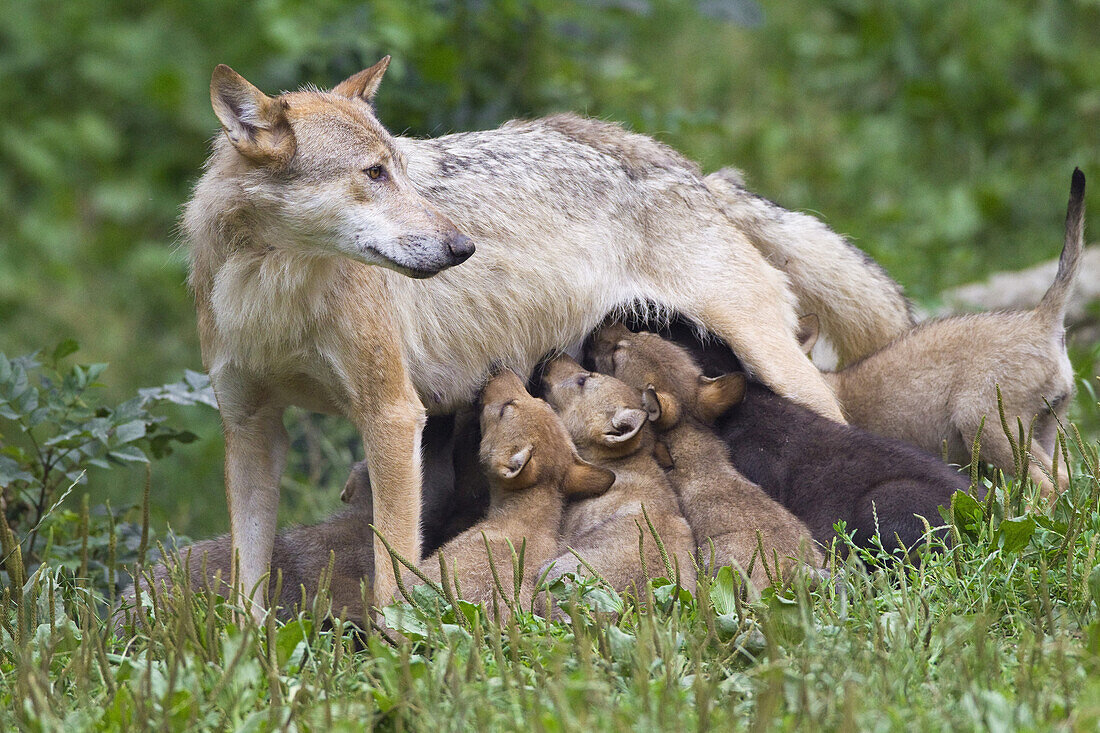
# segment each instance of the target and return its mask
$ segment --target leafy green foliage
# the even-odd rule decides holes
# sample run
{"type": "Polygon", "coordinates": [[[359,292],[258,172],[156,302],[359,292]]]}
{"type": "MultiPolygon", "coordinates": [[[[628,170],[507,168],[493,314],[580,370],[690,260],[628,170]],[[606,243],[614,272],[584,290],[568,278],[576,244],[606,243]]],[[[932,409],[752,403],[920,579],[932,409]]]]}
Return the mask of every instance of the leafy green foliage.
{"type": "Polygon", "coordinates": [[[36,353],[10,359],[0,353],[0,435],[0,487],[5,521],[26,545],[21,552],[26,561],[37,561],[39,530],[45,518],[74,486],[85,482],[87,472],[162,458],[170,454],[174,444],[192,442],[196,436],[190,432],[168,427],[163,416],[153,415],[146,407],[165,400],[180,404],[215,404],[207,377],[189,372],[183,382],[143,391],[136,397],[114,406],[103,404],[96,393],[102,385],[98,380],[106,368],[106,364],[62,364],[78,347],[74,341],[64,341],[42,363],[36,353]]]}

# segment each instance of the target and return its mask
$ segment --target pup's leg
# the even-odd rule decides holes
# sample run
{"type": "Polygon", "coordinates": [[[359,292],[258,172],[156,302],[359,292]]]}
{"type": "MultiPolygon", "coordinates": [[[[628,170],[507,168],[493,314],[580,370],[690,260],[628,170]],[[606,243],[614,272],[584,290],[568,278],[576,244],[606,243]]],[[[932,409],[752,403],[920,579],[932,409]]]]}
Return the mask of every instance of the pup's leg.
{"type": "Polygon", "coordinates": [[[214,377],[213,383],[222,417],[226,444],[225,471],[226,488],[231,530],[231,559],[238,558],[233,566],[240,574],[232,579],[252,603],[253,616],[259,620],[263,618],[265,587],[260,582],[269,569],[276,527],[279,496],[279,480],[283,470],[289,439],[282,422],[283,406],[269,402],[266,390],[241,375],[223,373],[214,377]]]}

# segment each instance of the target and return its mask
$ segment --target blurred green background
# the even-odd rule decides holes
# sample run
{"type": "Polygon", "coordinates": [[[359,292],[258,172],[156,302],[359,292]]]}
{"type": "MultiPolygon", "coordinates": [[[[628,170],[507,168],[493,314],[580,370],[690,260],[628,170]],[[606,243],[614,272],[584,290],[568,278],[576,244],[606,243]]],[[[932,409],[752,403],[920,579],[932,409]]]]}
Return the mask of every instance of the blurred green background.
{"type": "MultiPolygon", "coordinates": [[[[878,259],[917,301],[930,304],[947,287],[1054,257],[1059,250],[1069,174],[1078,164],[1100,184],[1100,4],[1095,0],[1012,2],[803,0],[765,5],[751,1],[545,0],[185,1],[21,0],[0,12],[0,349],[11,356],[75,338],[83,345],[82,361],[108,361],[106,396],[120,401],[138,387],[178,380],[184,368],[201,369],[192,305],[185,286],[186,260],[175,235],[176,219],[218,127],[207,98],[210,71],[226,62],[269,93],[309,83],[327,87],[389,53],[394,57],[376,102],[380,118],[395,133],[423,136],[494,126],[509,118],[570,110],[617,121],[662,139],[710,169],[732,164],[744,169],[752,188],[790,208],[812,211],[878,259]]],[[[227,529],[221,474],[220,426],[212,409],[182,408],[172,417],[202,437],[153,467],[154,520],[198,537],[227,529]]],[[[349,430],[337,421],[292,417],[295,448],[283,503],[283,520],[314,518],[334,505],[347,468],[349,430]]],[[[129,480],[91,478],[93,502],[133,503],[140,494],[141,470],[129,480]]]]}

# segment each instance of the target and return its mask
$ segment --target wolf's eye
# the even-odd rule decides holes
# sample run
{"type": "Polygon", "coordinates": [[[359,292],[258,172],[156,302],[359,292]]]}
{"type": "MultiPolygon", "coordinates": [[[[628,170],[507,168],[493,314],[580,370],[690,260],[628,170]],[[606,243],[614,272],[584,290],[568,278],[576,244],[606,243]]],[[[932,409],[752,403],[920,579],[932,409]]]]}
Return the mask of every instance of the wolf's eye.
{"type": "Polygon", "coordinates": [[[581,374],[576,377],[576,382],[577,386],[583,388],[588,380],[589,376],[588,374],[581,374]]]}
{"type": "Polygon", "coordinates": [[[373,180],[379,180],[385,176],[385,168],[380,165],[375,165],[364,169],[363,173],[366,173],[369,178],[373,180]]]}

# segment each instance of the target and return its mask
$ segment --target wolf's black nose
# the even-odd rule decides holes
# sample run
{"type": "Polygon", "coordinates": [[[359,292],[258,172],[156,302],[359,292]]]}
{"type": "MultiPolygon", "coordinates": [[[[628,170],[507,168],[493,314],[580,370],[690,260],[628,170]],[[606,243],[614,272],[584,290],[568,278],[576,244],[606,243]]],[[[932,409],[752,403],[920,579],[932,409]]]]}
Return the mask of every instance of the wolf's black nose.
{"type": "Polygon", "coordinates": [[[456,261],[455,264],[459,264],[465,261],[474,253],[475,249],[474,244],[470,238],[460,233],[456,233],[446,239],[447,247],[456,261]]]}

